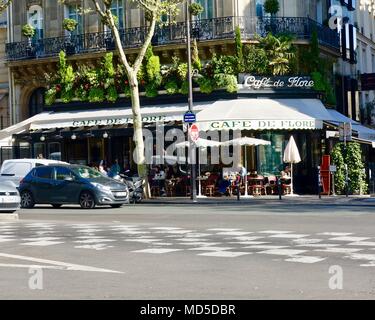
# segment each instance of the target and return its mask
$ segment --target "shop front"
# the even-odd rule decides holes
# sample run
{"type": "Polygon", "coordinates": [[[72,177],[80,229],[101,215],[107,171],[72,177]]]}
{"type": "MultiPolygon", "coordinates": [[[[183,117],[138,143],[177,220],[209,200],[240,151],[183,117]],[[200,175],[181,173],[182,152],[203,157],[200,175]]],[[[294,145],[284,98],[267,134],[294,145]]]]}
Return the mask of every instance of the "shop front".
{"type": "MultiPolygon", "coordinates": [[[[344,116],[335,111],[327,109],[319,99],[319,95],[311,89],[312,82],[303,77],[273,78],[240,77],[241,84],[237,94],[230,94],[223,92],[206,95],[197,93],[194,98],[194,112],[197,116],[197,123],[202,137],[211,135],[215,140],[224,141],[231,139],[237,134],[269,141],[270,145],[242,148],[237,159],[247,168],[248,172],[256,172],[263,176],[277,176],[288,166],[283,160],[285,147],[291,136],[295,139],[302,161],[294,166],[295,192],[303,194],[316,194],[318,182],[318,167],[321,163],[323,155],[328,155],[333,145],[339,138],[327,135],[328,131],[336,130],[339,123],[347,121],[344,116]]],[[[1,161],[9,158],[42,156],[46,158],[66,161],[72,163],[96,166],[103,161],[109,165],[117,159],[121,167],[136,170],[133,154],[134,149],[132,112],[129,103],[120,102],[112,107],[100,105],[71,107],[60,104],[14,126],[0,132],[1,161]]],[[[158,147],[156,141],[158,124],[163,124],[163,135],[170,129],[178,129],[186,135],[183,119],[188,107],[184,97],[172,97],[159,99],[157,105],[154,100],[143,103],[142,112],[144,127],[153,133],[153,153],[158,147]]],[[[375,131],[357,123],[352,125],[354,135],[367,149],[366,162],[370,163],[374,153],[373,144],[375,140],[375,131]]],[[[208,149],[208,161],[201,166],[201,171],[222,174],[224,168],[237,168],[239,163],[225,163],[213,160],[208,149]]],[[[167,145],[163,144],[163,150],[168,150],[167,145]]],[[[233,156],[233,147],[229,152],[233,156]]]]}

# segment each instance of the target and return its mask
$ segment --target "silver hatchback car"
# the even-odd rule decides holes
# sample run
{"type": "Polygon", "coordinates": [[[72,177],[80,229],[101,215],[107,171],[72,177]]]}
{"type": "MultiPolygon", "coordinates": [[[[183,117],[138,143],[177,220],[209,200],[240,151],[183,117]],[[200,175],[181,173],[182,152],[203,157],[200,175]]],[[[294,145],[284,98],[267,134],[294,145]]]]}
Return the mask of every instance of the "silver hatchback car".
{"type": "Polygon", "coordinates": [[[12,213],[16,211],[20,208],[20,200],[21,202],[20,196],[15,184],[13,182],[7,181],[6,182],[2,182],[0,185],[0,212],[7,212],[12,213]]]}

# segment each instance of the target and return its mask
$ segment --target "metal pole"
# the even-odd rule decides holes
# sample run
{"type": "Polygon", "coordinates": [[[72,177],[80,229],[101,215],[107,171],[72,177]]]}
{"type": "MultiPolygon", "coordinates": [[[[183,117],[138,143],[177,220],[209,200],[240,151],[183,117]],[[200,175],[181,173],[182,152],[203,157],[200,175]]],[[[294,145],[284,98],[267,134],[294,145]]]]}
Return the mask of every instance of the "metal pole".
{"type": "MultiPolygon", "coordinates": [[[[346,163],[345,166],[345,181],[346,197],[350,196],[349,195],[349,189],[348,172],[348,167],[346,163]]],[[[347,145],[346,127],[346,123],[344,123],[344,156],[346,155],[347,145]]]]}
{"type": "Polygon", "coordinates": [[[335,174],[333,171],[332,176],[332,196],[336,196],[335,189],[335,174]]]}
{"type": "MultiPolygon", "coordinates": [[[[193,95],[192,72],[192,63],[191,46],[190,23],[190,15],[189,8],[192,0],[187,0],[185,8],[186,14],[186,28],[187,50],[188,75],[189,91],[188,106],[190,112],[193,112],[193,95]]],[[[195,148],[189,134],[190,149],[189,147],[190,152],[191,168],[191,199],[195,202],[197,201],[196,178],[196,157],[195,148]]],[[[189,128],[191,125],[189,123],[189,128]]]]}
{"type": "Polygon", "coordinates": [[[318,166],[318,191],[319,199],[323,198],[322,197],[321,195],[322,187],[321,172],[321,168],[322,167],[318,166]]]}

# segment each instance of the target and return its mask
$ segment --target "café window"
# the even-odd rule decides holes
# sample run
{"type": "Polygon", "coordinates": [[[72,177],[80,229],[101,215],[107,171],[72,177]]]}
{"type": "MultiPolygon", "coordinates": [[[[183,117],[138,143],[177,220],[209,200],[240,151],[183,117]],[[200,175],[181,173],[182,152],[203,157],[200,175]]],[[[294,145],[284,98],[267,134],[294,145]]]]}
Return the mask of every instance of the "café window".
{"type": "Polygon", "coordinates": [[[43,17],[43,8],[38,5],[33,5],[31,6],[30,6],[27,12],[27,18],[28,24],[32,25],[35,29],[35,34],[33,38],[35,40],[42,39],[43,37],[43,26],[44,22],[43,17]]]}
{"type": "Polygon", "coordinates": [[[39,156],[43,158],[45,158],[46,152],[46,148],[45,143],[34,143],[33,149],[34,158],[37,158],[39,156]]]}
{"type": "Polygon", "coordinates": [[[283,154],[285,148],[287,143],[285,135],[281,133],[268,132],[260,134],[259,138],[267,141],[271,141],[271,146],[258,146],[258,166],[257,170],[263,174],[278,175],[284,169],[283,154]]]}
{"type": "Polygon", "coordinates": [[[53,142],[48,144],[48,159],[54,160],[61,161],[61,144],[57,142],[53,142]]]}

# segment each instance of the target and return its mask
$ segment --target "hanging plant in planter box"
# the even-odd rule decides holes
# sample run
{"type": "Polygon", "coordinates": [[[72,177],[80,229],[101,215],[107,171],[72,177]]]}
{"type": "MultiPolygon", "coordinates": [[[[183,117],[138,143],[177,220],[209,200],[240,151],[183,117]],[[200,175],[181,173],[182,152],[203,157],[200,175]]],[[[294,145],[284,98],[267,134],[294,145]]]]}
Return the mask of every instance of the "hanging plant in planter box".
{"type": "Polygon", "coordinates": [[[189,7],[189,11],[192,16],[199,16],[204,10],[203,6],[201,4],[197,3],[191,3],[189,7]]]}
{"type": "Polygon", "coordinates": [[[35,34],[35,29],[32,25],[28,24],[25,24],[22,28],[22,33],[25,37],[32,38],[35,34]]]}
{"type": "Polygon", "coordinates": [[[266,0],[264,4],[264,11],[267,13],[271,14],[271,16],[273,16],[277,14],[277,13],[280,9],[279,1],[277,0],[266,0]]]}
{"type": "Polygon", "coordinates": [[[63,21],[63,27],[66,31],[71,32],[73,32],[76,28],[78,24],[78,22],[77,21],[73,19],[65,18],[63,21]]]}

